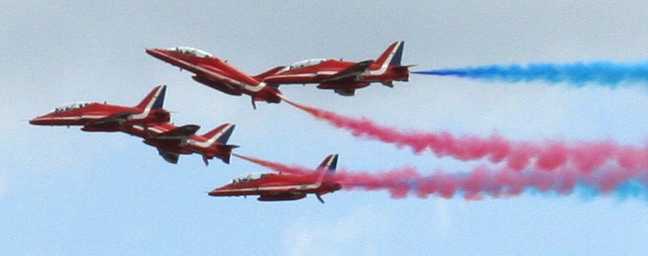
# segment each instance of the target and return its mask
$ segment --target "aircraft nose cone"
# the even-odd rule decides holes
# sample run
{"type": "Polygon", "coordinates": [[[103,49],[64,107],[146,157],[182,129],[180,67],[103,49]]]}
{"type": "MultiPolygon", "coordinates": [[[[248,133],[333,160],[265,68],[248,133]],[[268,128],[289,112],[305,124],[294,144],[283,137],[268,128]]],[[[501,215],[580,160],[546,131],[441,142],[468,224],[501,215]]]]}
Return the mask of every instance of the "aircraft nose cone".
{"type": "Polygon", "coordinates": [[[157,48],[149,48],[144,51],[149,55],[155,58],[168,62],[169,56],[167,55],[168,53],[166,50],[157,48]]]}
{"type": "Polygon", "coordinates": [[[148,48],[144,50],[146,51],[145,52],[150,55],[154,57],[158,57],[162,55],[163,53],[164,52],[160,49],[156,48],[148,48]]]}
{"type": "Polygon", "coordinates": [[[222,196],[226,195],[219,189],[221,188],[217,188],[215,189],[214,189],[210,192],[207,194],[210,196],[219,197],[217,196],[222,196]]]}
{"type": "Polygon", "coordinates": [[[32,125],[41,125],[43,124],[43,120],[39,117],[37,117],[28,121],[32,125]]]}

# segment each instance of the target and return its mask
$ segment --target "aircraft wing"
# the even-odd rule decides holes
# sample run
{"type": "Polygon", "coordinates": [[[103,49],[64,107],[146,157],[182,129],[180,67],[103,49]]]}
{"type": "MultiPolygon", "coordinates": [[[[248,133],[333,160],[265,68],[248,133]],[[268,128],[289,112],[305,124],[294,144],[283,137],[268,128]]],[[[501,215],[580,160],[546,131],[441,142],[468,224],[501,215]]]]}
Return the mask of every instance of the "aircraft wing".
{"type": "Polygon", "coordinates": [[[359,75],[366,71],[373,62],[373,60],[368,60],[356,63],[349,67],[332,75],[321,82],[333,82],[355,80],[349,78],[354,78],[359,75]]]}
{"type": "Polygon", "coordinates": [[[146,140],[151,141],[162,142],[170,144],[175,143],[179,144],[185,141],[189,137],[195,134],[198,130],[201,127],[197,125],[193,125],[189,124],[191,125],[186,125],[174,128],[174,129],[161,133],[146,139],[146,140]]]}
{"type": "Polygon", "coordinates": [[[161,139],[170,138],[183,137],[187,137],[193,135],[197,132],[200,127],[201,126],[191,124],[190,125],[186,125],[174,128],[174,129],[165,132],[158,135],[156,138],[161,139]]]}
{"type": "Polygon", "coordinates": [[[199,76],[207,77],[213,81],[219,82],[231,89],[233,89],[241,87],[241,82],[223,73],[223,71],[214,67],[207,65],[198,65],[194,72],[199,76]]]}
{"type": "Polygon", "coordinates": [[[165,151],[158,149],[158,152],[161,157],[166,161],[173,164],[177,164],[177,163],[179,159],[179,155],[178,154],[165,151]]]}

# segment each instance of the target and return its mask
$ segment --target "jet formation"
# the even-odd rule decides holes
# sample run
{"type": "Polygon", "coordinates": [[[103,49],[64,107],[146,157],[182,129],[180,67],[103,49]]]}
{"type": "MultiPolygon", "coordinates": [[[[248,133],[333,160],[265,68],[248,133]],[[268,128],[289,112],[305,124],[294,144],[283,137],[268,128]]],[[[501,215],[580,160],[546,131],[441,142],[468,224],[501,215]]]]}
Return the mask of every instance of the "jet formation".
{"type": "Polygon", "coordinates": [[[269,103],[277,103],[281,102],[279,86],[286,84],[317,84],[317,89],[332,90],[339,95],[348,96],[354,96],[356,90],[366,87],[375,82],[393,88],[393,81],[409,81],[409,69],[412,65],[401,65],[404,43],[403,41],[393,42],[376,60],[368,60],[357,62],[345,61],[341,59],[321,58],[309,59],[297,62],[287,66],[278,66],[254,76],[249,75],[237,69],[225,61],[205,51],[196,48],[188,47],[156,48],[146,49],[146,53],[156,58],[194,74],[192,78],[196,81],[209,87],[230,95],[240,96],[244,94],[250,96],[253,107],[257,108],[255,102],[262,101],[269,103]]]}
{"type": "MultiPolygon", "coordinates": [[[[377,83],[393,88],[393,81],[409,81],[409,65],[401,65],[404,43],[399,41],[391,44],[377,59],[354,62],[329,58],[309,59],[286,66],[278,66],[256,75],[249,75],[211,54],[199,49],[189,47],[157,48],[146,49],[146,53],[156,58],[187,71],[191,72],[194,80],[209,87],[230,95],[240,96],[245,95],[250,96],[252,105],[256,110],[256,102],[280,103],[284,97],[279,90],[279,85],[302,84],[314,84],[318,89],[331,90],[340,95],[353,96],[356,90],[377,83]]],[[[39,126],[79,126],[83,132],[119,132],[140,138],[142,142],[157,149],[159,155],[167,162],[177,165],[180,155],[199,154],[206,166],[210,159],[217,158],[228,165],[236,145],[227,144],[235,128],[235,124],[225,123],[202,135],[197,134],[200,126],[193,124],[177,126],[171,122],[171,113],[163,108],[167,87],[162,85],[153,88],[136,106],[126,106],[110,104],[106,102],[79,102],[56,108],[52,111],[33,118],[28,123],[39,126]]],[[[321,196],[341,189],[341,185],[332,178],[337,167],[338,155],[333,154],[326,157],[315,172],[302,174],[268,173],[248,176],[234,180],[229,184],[213,190],[207,194],[214,197],[235,196],[258,196],[258,201],[281,201],[304,199],[309,194],[314,194],[320,202],[324,202],[321,196]]]]}

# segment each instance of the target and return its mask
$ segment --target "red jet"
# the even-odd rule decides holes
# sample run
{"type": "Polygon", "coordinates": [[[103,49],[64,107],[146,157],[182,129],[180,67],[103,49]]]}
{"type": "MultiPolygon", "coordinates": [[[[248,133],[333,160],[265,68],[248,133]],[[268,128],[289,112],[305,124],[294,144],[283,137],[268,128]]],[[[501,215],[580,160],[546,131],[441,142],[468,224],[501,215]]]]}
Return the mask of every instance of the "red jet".
{"type": "Polygon", "coordinates": [[[324,202],[321,196],[327,193],[331,193],[341,189],[341,185],[333,180],[332,176],[335,172],[337,164],[338,154],[327,156],[319,166],[318,171],[311,174],[304,175],[268,173],[257,175],[249,175],[242,178],[234,179],[232,183],[215,189],[207,194],[214,197],[226,196],[237,196],[260,195],[256,200],[263,201],[277,201],[298,200],[304,198],[310,193],[315,194],[318,200],[322,203],[324,202]]]}
{"type": "Polygon", "coordinates": [[[200,126],[191,124],[177,127],[169,123],[148,126],[142,125],[135,125],[127,127],[124,131],[129,134],[143,138],[145,143],[157,148],[159,155],[163,157],[167,162],[175,164],[177,163],[181,154],[191,154],[196,153],[202,155],[203,161],[207,166],[209,160],[215,157],[220,159],[226,163],[230,162],[232,150],[239,146],[226,144],[234,129],[235,125],[227,123],[219,126],[203,135],[195,135],[200,126]]]}
{"type": "Polygon", "coordinates": [[[195,125],[188,125],[177,127],[170,123],[170,113],[163,109],[163,105],[167,86],[157,86],[137,105],[130,107],[91,102],[87,103],[76,103],[68,106],[56,108],[53,112],[31,119],[30,123],[34,125],[59,126],[82,126],[81,130],[92,132],[122,132],[143,138],[145,143],[158,148],[159,154],[167,161],[171,163],[177,163],[180,154],[200,153],[203,159],[206,165],[211,158],[218,157],[228,164],[232,149],[238,147],[233,145],[225,145],[234,129],[234,124],[224,124],[202,136],[194,135],[200,126],[195,125]]]}
{"type": "MultiPolygon", "coordinates": [[[[196,81],[227,94],[238,96],[245,94],[251,96],[253,108],[256,101],[264,101],[270,103],[281,103],[280,92],[274,87],[269,86],[261,80],[267,73],[252,77],[240,71],[227,63],[227,61],[223,61],[213,55],[201,50],[189,47],[174,47],[176,48],[158,49],[146,49],[147,53],[152,56],[170,64],[194,73],[192,78],[196,81]]],[[[270,73],[276,72],[277,68],[269,71],[270,73]]]]}
{"type": "Polygon", "coordinates": [[[347,96],[353,96],[356,89],[363,88],[374,82],[378,82],[389,87],[393,87],[393,81],[409,81],[409,66],[405,66],[401,65],[404,43],[403,41],[393,43],[375,60],[369,60],[358,62],[353,62],[331,59],[311,59],[298,62],[286,67],[277,70],[273,73],[265,75],[263,81],[269,85],[276,87],[282,84],[318,84],[317,88],[331,90],[340,95],[347,96]]]}
{"type": "Polygon", "coordinates": [[[92,102],[77,103],[62,107],[57,108],[53,111],[49,113],[35,118],[29,121],[31,125],[58,126],[82,126],[81,130],[89,132],[114,132],[121,131],[123,127],[134,125],[144,125],[164,123],[169,122],[170,118],[169,112],[163,109],[166,86],[162,85],[154,88],[138,105],[131,107],[92,102]]]}

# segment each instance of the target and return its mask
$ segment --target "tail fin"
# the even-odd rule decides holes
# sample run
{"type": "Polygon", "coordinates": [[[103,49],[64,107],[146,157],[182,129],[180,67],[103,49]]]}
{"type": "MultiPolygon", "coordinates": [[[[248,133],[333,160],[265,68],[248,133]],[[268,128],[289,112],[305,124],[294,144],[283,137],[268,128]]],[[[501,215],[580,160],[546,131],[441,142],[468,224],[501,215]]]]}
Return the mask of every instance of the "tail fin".
{"type": "Polygon", "coordinates": [[[330,154],[321,162],[317,169],[320,170],[326,170],[329,172],[334,173],[337,167],[338,154],[330,154]]]}
{"type": "Polygon", "coordinates": [[[217,142],[222,145],[226,145],[235,127],[235,125],[233,124],[228,123],[221,125],[203,135],[203,137],[207,138],[208,141],[207,141],[209,145],[211,145],[216,142],[217,142]]]}
{"type": "Polygon", "coordinates": [[[330,154],[324,159],[318,167],[317,170],[320,172],[317,181],[318,184],[322,184],[322,182],[326,176],[334,174],[336,170],[337,166],[338,154],[330,154]]]}
{"type": "Polygon", "coordinates": [[[379,57],[379,58],[374,61],[370,67],[370,71],[377,71],[382,73],[386,70],[388,66],[400,66],[401,62],[404,44],[404,41],[398,41],[391,44],[379,57]]]}
{"type": "Polygon", "coordinates": [[[166,90],[166,85],[161,85],[152,89],[147,95],[139,104],[134,107],[145,110],[157,109],[161,109],[163,107],[166,90]]]}
{"type": "MultiPolygon", "coordinates": [[[[221,159],[225,163],[229,164],[232,152],[233,149],[239,147],[236,145],[226,145],[229,138],[233,132],[235,125],[233,124],[228,123],[221,125],[214,129],[203,135],[207,140],[203,146],[208,147],[215,146],[224,151],[216,157],[221,159]]],[[[213,155],[203,155],[203,162],[208,166],[208,160],[214,157],[213,155]]]]}
{"type": "MultiPolygon", "coordinates": [[[[319,172],[316,183],[318,187],[322,186],[325,179],[329,176],[334,174],[336,170],[337,166],[338,154],[331,154],[326,157],[318,167],[319,172]]],[[[325,191],[323,192],[318,192],[315,194],[318,200],[322,203],[325,203],[321,196],[332,191],[325,191]]]]}

